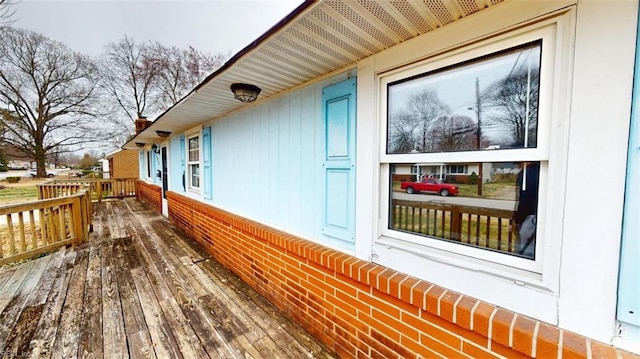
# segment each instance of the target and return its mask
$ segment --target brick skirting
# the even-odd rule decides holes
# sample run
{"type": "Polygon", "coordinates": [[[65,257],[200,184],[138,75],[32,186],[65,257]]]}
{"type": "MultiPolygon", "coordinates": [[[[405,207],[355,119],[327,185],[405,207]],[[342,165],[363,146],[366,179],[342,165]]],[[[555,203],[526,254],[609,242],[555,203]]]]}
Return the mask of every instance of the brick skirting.
{"type": "Polygon", "coordinates": [[[207,250],[213,257],[231,270],[343,358],[420,358],[443,357],[450,358],[500,358],[639,358],[604,344],[423,281],[370,262],[364,261],[174,193],[168,192],[169,220],[207,250]]]}
{"type": "Polygon", "coordinates": [[[157,212],[162,213],[162,188],[158,186],[153,184],[149,184],[139,179],[136,183],[136,197],[141,201],[150,204],[157,212]]]}

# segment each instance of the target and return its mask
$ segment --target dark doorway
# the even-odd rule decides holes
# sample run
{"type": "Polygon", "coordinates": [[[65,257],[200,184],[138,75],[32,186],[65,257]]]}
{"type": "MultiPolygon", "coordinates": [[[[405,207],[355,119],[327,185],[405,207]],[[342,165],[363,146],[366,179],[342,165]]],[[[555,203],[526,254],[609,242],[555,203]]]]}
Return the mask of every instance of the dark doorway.
{"type": "Polygon", "coordinates": [[[167,152],[167,147],[162,147],[161,150],[162,175],[162,187],[163,191],[162,195],[166,200],[166,193],[168,189],[168,173],[167,152]]]}

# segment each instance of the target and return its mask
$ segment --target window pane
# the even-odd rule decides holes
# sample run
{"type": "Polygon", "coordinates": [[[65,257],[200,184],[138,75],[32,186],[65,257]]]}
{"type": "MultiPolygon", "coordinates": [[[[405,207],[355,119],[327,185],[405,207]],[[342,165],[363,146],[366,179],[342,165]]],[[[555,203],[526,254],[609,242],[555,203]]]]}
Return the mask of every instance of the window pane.
{"type": "Polygon", "coordinates": [[[535,148],[537,144],[538,103],[541,45],[539,41],[534,43],[505,51],[486,57],[393,83],[388,85],[387,144],[387,153],[444,152],[513,148],[535,148]]]}
{"type": "Polygon", "coordinates": [[[190,162],[195,161],[199,161],[199,137],[193,137],[189,139],[189,160],[190,162]]]}
{"type": "Polygon", "coordinates": [[[510,254],[534,260],[536,240],[536,221],[538,202],[539,162],[504,163],[486,162],[482,163],[455,164],[437,163],[391,164],[391,182],[389,218],[389,228],[418,235],[510,254]],[[464,169],[464,173],[446,173],[449,168],[464,169]]]}
{"type": "Polygon", "coordinates": [[[198,188],[200,187],[199,180],[199,165],[195,164],[197,165],[190,165],[191,183],[190,181],[191,187],[198,188]]]}

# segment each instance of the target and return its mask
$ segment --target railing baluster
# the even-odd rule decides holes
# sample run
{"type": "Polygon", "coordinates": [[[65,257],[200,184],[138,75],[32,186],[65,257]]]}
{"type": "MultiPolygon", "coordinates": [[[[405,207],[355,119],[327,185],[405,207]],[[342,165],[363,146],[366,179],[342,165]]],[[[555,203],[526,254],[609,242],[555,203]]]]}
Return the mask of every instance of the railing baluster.
{"type": "Polygon", "coordinates": [[[29,209],[30,234],[32,249],[35,249],[39,247],[38,244],[38,237],[37,239],[34,211],[29,209]]]}
{"type": "Polygon", "coordinates": [[[21,210],[18,214],[19,227],[20,235],[20,248],[21,252],[27,251],[26,250],[26,238],[24,222],[23,213],[21,210]]]}
{"type": "Polygon", "coordinates": [[[15,239],[13,227],[12,216],[12,214],[7,214],[6,216],[8,231],[9,239],[8,237],[9,243],[9,252],[12,256],[16,254],[15,239]]]}

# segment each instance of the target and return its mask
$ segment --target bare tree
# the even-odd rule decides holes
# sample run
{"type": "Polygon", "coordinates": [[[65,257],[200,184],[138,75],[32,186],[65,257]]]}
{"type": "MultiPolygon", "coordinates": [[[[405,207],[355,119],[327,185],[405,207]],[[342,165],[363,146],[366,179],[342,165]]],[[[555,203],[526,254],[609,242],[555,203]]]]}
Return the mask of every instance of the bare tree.
{"type": "Polygon", "coordinates": [[[0,104],[4,109],[0,120],[6,132],[2,140],[37,163],[38,176],[45,176],[45,160],[47,156],[102,138],[104,134],[97,128],[95,118],[98,114],[95,102],[99,80],[97,67],[90,59],[71,50],[63,44],[31,31],[6,27],[0,34],[0,104]]]}
{"type": "Polygon", "coordinates": [[[132,38],[126,37],[115,43],[108,43],[105,47],[105,52],[102,57],[101,66],[101,71],[104,78],[104,87],[108,94],[114,101],[119,110],[124,113],[130,122],[129,127],[133,126],[136,119],[145,116],[147,112],[153,112],[158,104],[154,102],[153,85],[159,72],[152,58],[150,49],[147,45],[135,42],[132,38]]]}
{"type": "Polygon", "coordinates": [[[190,47],[186,51],[175,47],[167,47],[159,43],[138,43],[126,36],[118,42],[106,45],[101,61],[101,68],[105,81],[106,103],[113,103],[111,120],[115,125],[113,135],[114,142],[121,143],[132,135],[136,119],[155,115],[176,103],[209,74],[223,64],[225,56],[220,54],[211,56],[190,47]]]}
{"type": "Polygon", "coordinates": [[[506,77],[490,85],[482,97],[483,102],[486,106],[491,108],[491,114],[489,120],[493,123],[506,128],[511,131],[510,146],[523,147],[526,143],[528,147],[535,147],[537,138],[538,97],[539,93],[539,66],[528,67],[524,64],[517,67],[506,77]]]}
{"type": "Polygon", "coordinates": [[[167,107],[174,105],[192,89],[196,86],[209,74],[218,68],[224,63],[226,56],[220,53],[213,56],[197,50],[190,46],[185,50],[174,47],[167,47],[157,42],[150,44],[152,60],[155,68],[158,69],[158,75],[154,84],[158,94],[159,103],[167,107]]]}
{"type": "Polygon", "coordinates": [[[454,116],[443,116],[433,123],[428,134],[432,144],[433,151],[464,151],[476,149],[476,143],[477,123],[467,116],[452,115],[454,116]]]}
{"type": "Polygon", "coordinates": [[[15,20],[13,20],[13,17],[16,11],[16,10],[13,6],[18,2],[14,0],[0,0],[0,27],[12,25],[15,20]]]}
{"type": "Polygon", "coordinates": [[[416,135],[416,131],[418,124],[415,120],[414,116],[410,112],[404,111],[400,111],[393,115],[389,122],[387,152],[390,153],[407,153],[413,150],[417,141],[416,135]]]}

